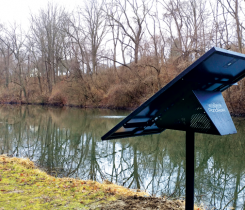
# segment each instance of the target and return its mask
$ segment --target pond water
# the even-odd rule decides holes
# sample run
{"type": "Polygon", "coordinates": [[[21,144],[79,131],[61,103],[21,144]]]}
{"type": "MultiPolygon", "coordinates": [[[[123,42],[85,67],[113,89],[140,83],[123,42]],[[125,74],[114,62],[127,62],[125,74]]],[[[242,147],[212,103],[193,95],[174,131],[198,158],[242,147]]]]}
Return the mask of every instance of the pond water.
{"type": "MultiPolygon", "coordinates": [[[[37,106],[0,106],[0,153],[21,157],[28,157],[52,175],[60,177],[78,177],[82,179],[89,179],[101,182],[105,179],[129,188],[147,190],[151,195],[166,196],[177,198],[183,197],[185,193],[185,132],[167,130],[158,135],[107,141],[102,142],[99,138],[130,113],[125,111],[67,108],[56,108],[37,106]]],[[[195,195],[196,202],[205,204],[210,210],[213,206],[219,209],[228,209],[232,207],[239,209],[245,209],[245,118],[233,118],[239,134],[223,136],[196,134],[196,143],[195,195]]]]}

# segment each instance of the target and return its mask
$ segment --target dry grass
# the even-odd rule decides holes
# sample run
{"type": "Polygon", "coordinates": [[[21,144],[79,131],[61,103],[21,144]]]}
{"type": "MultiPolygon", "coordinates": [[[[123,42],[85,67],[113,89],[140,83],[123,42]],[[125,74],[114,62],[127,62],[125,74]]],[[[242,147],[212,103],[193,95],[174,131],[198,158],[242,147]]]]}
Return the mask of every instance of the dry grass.
{"type": "MultiPolygon", "coordinates": [[[[4,103],[7,102],[20,103],[49,104],[61,106],[68,105],[83,107],[97,107],[120,108],[124,108],[137,107],[178,75],[190,63],[170,61],[160,67],[158,73],[154,67],[153,69],[154,64],[152,60],[145,58],[145,60],[141,60],[138,64],[131,64],[130,68],[119,66],[116,71],[110,68],[104,69],[93,75],[84,75],[81,77],[76,77],[76,75],[57,77],[55,86],[54,84],[51,92],[49,92],[47,82],[45,78],[40,78],[41,84],[40,86],[38,78],[28,78],[24,84],[27,96],[25,97],[20,86],[14,82],[10,83],[8,88],[4,87],[4,81],[0,87],[0,102],[4,103]]],[[[230,87],[230,91],[225,91],[224,96],[230,111],[236,113],[245,113],[244,98],[245,100],[244,88],[245,84],[242,80],[237,87],[230,87]]]]}

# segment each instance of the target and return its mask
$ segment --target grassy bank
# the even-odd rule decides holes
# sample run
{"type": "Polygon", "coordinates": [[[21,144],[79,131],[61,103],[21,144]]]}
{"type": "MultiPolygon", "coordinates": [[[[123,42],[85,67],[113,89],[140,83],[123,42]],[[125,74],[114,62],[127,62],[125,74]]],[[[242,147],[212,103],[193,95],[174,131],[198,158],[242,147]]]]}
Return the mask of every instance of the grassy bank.
{"type": "Polygon", "coordinates": [[[132,196],[134,195],[143,196],[148,194],[144,192],[136,192],[120,186],[106,182],[102,184],[94,181],[87,181],[69,178],[56,178],[47,174],[39,169],[35,169],[34,163],[28,159],[11,158],[1,155],[0,158],[0,172],[1,176],[0,181],[0,207],[7,209],[84,209],[111,201],[116,200],[122,196],[132,196]]]}
{"type": "MultiPolygon", "coordinates": [[[[113,209],[160,209],[164,210],[170,208],[174,210],[179,209],[184,209],[184,201],[176,201],[166,200],[166,198],[149,197],[148,193],[129,189],[106,181],[104,183],[100,183],[90,180],[86,181],[78,179],[68,178],[55,178],[36,168],[33,162],[28,159],[16,158],[11,158],[4,155],[0,155],[0,210],[11,209],[102,209],[106,210],[113,209]]],[[[195,210],[201,210],[201,208],[195,207],[195,210]]]]}

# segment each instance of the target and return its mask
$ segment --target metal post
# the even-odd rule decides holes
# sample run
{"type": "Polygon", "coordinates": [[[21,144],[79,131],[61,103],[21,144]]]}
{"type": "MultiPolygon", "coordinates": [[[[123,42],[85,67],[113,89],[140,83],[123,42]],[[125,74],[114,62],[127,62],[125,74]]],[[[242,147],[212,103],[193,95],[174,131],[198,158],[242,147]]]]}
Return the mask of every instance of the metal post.
{"type": "Polygon", "coordinates": [[[195,164],[195,154],[194,156],[195,148],[195,133],[192,131],[186,131],[186,186],[185,209],[188,210],[193,210],[194,208],[194,176],[195,168],[194,170],[195,164]]]}

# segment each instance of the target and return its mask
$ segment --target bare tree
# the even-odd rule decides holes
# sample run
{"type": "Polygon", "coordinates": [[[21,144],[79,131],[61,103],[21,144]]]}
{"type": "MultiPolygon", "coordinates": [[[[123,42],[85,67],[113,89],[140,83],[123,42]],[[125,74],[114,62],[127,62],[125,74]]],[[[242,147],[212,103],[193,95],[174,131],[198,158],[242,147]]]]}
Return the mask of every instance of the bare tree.
{"type": "MultiPolygon", "coordinates": [[[[130,46],[134,51],[134,62],[138,64],[138,56],[139,52],[140,42],[144,33],[144,21],[146,17],[150,10],[149,5],[150,4],[145,1],[143,1],[139,2],[135,0],[125,0],[123,1],[115,0],[115,8],[116,12],[106,14],[114,21],[114,25],[115,25],[119,26],[125,36],[132,41],[133,45],[134,46],[130,46]],[[116,15],[114,14],[119,14],[117,13],[121,13],[121,15],[116,15]]],[[[126,43],[122,43],[126,45],[128,44],[126,43]]],[[[122,39],[121,42],[123,42],[122,39]]]]}
{"type": "Polygon", "coordinates": [[[78,12],[81,17],[83,25],[80,29],[82,32],[85,38],[85,50],[86,56],[92,58],[88,60],[92,61],[88,63],[87,62],[88,72],[92,73],[96,73],[99,57],[99,50],[101,46],[103,40],[107,32],[106,17],[104,13],[102,8],[104,3],[103,1],[99,4],[100,3],[96,0],[90,0],[85,6],[85,8],[80,8],[78,12]]]}
{"type": "Polygon", "coordinates": [[[38,56],[44,64],[45,68],[42,72],[46,75],[46,77],[48,84],[48,89],[51,94],[52,88],[56,81],[56,77],[59,73],[59,64],[62,58],[62,43],[64,38],[64,34],[62,28],[64,23],[63,20],[66,16],[66,13],[64,9],[56,5],[48,4],[46,9],[41,9],[38,15],[31,15],[31,33],[29,38],[34,45],[36,49],[36,53],[38,52],[38,56]]]}
{"type": "Polygon", "coordinates": [[[4,35],[0,37],[0,41],[6,46],[8,52],[7,55],[9,60],[10,52],[13,54],[15,62],[15,73],[17,76],[17,78],[14,77],[11,81],[20,86],[20,100],[22,95],[22,91],[23,91],[25,99],[26,99],[28,103],[28,95],[26,89],[26,83],[25,85],[26,79],[26,73],[27,73],[24,68],[26,59],[27,59],[27,51],[25,45],[25,35],[22,30],[21,27],[15,24],[8,29],[5,28],[4,33],[4,35]]]}
{"type": "MultiPolygon", "coordinates": [[[[117,45],[121,40],[119,39],[120,35],[120,26],[114,24],[114,21],[112,17],[119,15],[117,18],[119,21],[121,18],[122,13],[116,13],[118,12],[113,10],[114,6],[114,1],[112,0],[110,3],[106,4],[105,5],[106,11],[105,11],[107,15],[107,20],[111,29],[112,38],[113,46],[113,54],[112,58],[115,75],[116,73],[118,77],[116,65],[117,57],[117,45]]],[[[123,51],[122,53],[124,65],[126,65],[125,61],[125,57],[123,51]]],[[[124,46],[122,45],[121,45],[122,47],[124,46]]]]}
{"type": "Polygon", "coordinates": [[[166,13],[163,14],[163,21],[165,22],[166,26],[171,42],[171,54],[176,58],[181,59],[186,62],[191,62],[196,59],[206,51],[208,44],[207,37],[210,33],[210,28],[207,24],[208,18],[210,13],[206,6],[206,2],[202,0],[195,0],[187,1],[176,0],[162,3],[166,13]],[[172,23],[174,23],[175,29],[173,28],[172,23]]]}
{"type": "Polygon", "coordinates": [[[65,48],[64,51],[69,51],[70,55],[69,57],[74,59],[75,61],[78,65],[76,70],[75,75],[82,78],[82,75],[89,71],[89,67],[85,67],[85,65],[89,65],[89,58],[86,54],[85,44],[85,40],[86,38],[83,33],[83,21],[80,16],[79,13],[75,13],[75,15],[69,16],[68,15],[66,21],[68,24],[63,29],[67,35],[68,37],[69,48],[65,48]]]}
{"type": "MultiPolygon", "coordinates": [[[[241,52],[243,51],[242,36],[242,29],[245,29],[243,23],[240,18],[239,16],[242,11],[242,7],[238,6],[243,4],[245,3],[241,0],[218,0],[221,5],[230,15],[233,19],[235,23],[236,32],[236,36],[237,40],[238,51],[241,52]]],[[[243,5],[243,9],[245,8],[243,5]]]]}
{"type": "Polygon", "coordinates": [[[5,85],[7,89],[8,87],[10,78],[10,74],[9,70],[10,66],[10,61],[12,53],[10,51],[10,47],[7,45],[2,41],[0,41],[0,49],[1,57],[3,58],[4,68],[4,74],[3,74],[5,77],[5,85]]]}
{"type": "MultiPolygon", "coordinates": [[[[157,74],[157,81],[158,89],[162,88],[161,87],[161,82],[160,77],[161,69],[164,68],[165,61],[166,61],[165,57],[165,53],[164,51],[166,47],[166,42],[165,37],[162,32],[161,27],[160,18],[159,20],[157,4],[156,5],[156,10],[154,13],[150,14],[149,13],[150,20],[148,19],[144,20],[146,21],[146,26],[148,33],[150,36],[151,40],[148,47],[147,46],[148,50],[152,50],[150,49],[153,48],[153,54],[152,52],[149,56],[153,58],[153,61],[150,66],[154,68],[157,74]],[[149,24],[148,23],[149,21],[151,23],[149,24]],[[150,25],[151,25],[151,27],[149,26],[150,25]]],[[[166,74],[168,78],[168,74],[166,70],[166,74]]],[[[149,60],[145,61],[148,62],[148,61],[149,60]]]]}

